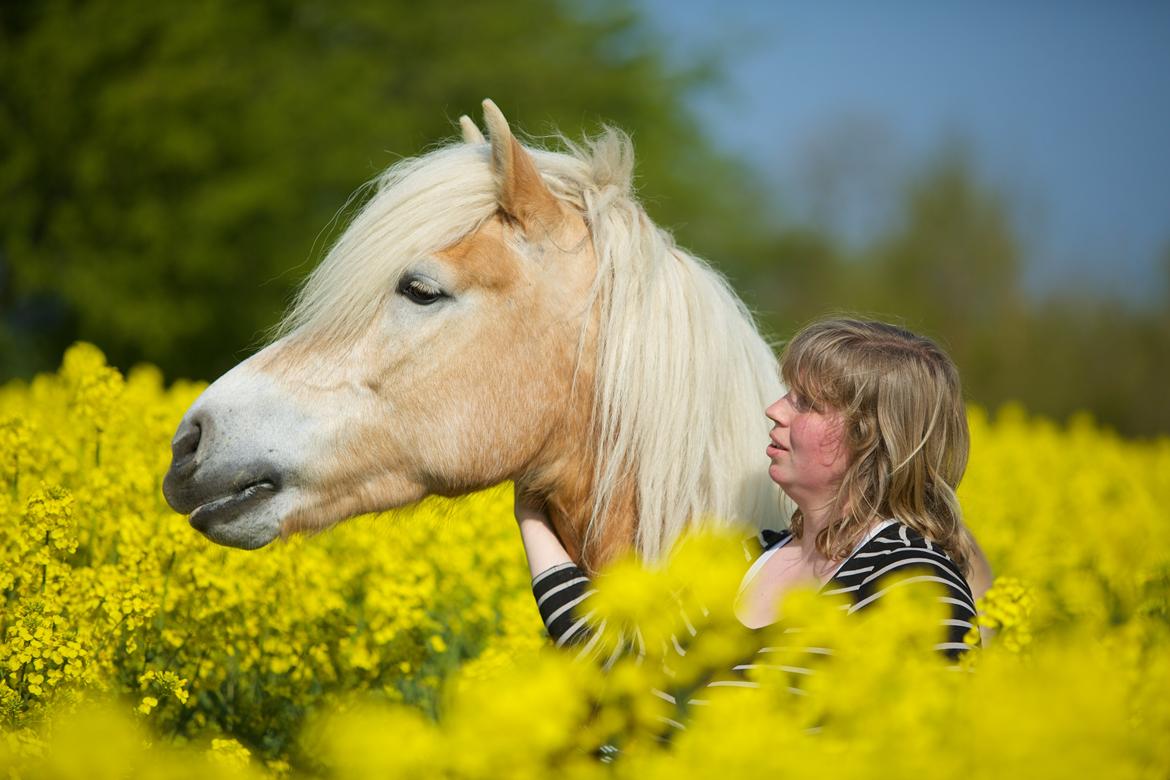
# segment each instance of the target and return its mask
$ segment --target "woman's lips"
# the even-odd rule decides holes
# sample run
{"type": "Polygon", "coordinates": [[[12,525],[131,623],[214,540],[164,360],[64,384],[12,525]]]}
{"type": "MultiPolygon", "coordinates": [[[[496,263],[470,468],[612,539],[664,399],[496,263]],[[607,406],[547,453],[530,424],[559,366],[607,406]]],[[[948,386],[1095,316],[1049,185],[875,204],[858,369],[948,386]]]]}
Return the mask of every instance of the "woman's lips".
{"type": "Polygon", "coordinates": [[[773,441],[766,449],[766,454],[772,459],[782,452],[786,452],[788,448],[777,444],[773,441]]]}

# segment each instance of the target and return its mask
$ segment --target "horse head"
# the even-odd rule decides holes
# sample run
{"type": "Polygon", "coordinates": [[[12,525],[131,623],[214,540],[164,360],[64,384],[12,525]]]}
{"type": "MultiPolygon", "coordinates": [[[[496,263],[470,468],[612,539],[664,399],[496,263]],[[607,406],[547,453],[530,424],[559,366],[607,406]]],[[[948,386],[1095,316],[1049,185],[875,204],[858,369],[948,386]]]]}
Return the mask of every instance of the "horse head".
{"type": "Polygon", "coordinates": [[[591,571],[631,546],[647,559],[657,558],[681,531],[704,518],[774,526],[783,522],[777,492],[767,479],[762,452],[769,426],[761,410],[780,393],[773,355],[722,277],[675,246],[668,235],[653,225],[631,195],[632,153],[628,138],[614,129],[565,153],[528,149],[519,143],[494,103],[483,102],[489,141],[463,116],[464,140],[392,166],[309,279],[270,344],[211,384],[187,411],[172,442],[173,460],[162,487],[168,503],[216,543],[252,550],[293,532],[325,528],[355,515],[403,506],[429,495],[463,495],[510,479],[545,502],[568,552],[591,571]]]}

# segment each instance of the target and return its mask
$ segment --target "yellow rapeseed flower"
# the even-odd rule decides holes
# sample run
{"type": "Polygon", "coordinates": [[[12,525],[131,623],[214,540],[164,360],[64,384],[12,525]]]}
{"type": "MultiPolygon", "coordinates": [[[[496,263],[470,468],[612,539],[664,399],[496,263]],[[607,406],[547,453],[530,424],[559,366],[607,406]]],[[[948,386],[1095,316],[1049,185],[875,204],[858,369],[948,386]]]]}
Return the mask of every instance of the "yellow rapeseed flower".
{"type": "Polygon", "coordinates": [[[646,643],[646,656],[625,655],[610,671],[551,647],[530,592],[530,577],[511,517],[511,486],[505,485],[457,501],[430,499],[409,509],[351,520],[328,533],[247,552],[212,546],[165,506],[158,486],[169,461],[169,437],[204,385],[185,382],[166,387],[157,369],[140,368],[124,379],[91,344],[69,349],[59,372],[0,387],[0,769],[16,776],[262,777],[669,778],[832,774],[844,778],[1055,776],[1165,777],[1170,771],[1170,585],[1170,440],[1126,441],[1081,415],[1060,426],[1012,405],[993,414],[971,407],[972,459],[959,493],[967,521],[991,560],[998,580],[979,604],[983,643],[955,670],[917,648],[922,605],[892,603],[880,614],[849,616],[813,592],[793,591],[778,608],[785,621],[753,635],[741,626],[730,608],[746,564],[737,538],[696,533],[654,570],[626,558],[599,575],[587,607],[627,640],[636,626],[646,643]],[[783,651],[811,643],[834,649],[810,680],[798,680],[782,662],[746,674],[760,689],[726,687],[687,707],[709,674],[751,650],[753,640],[783,651]],[[86,709],[94,698],[108,701],[100,712],[86,709]]]}

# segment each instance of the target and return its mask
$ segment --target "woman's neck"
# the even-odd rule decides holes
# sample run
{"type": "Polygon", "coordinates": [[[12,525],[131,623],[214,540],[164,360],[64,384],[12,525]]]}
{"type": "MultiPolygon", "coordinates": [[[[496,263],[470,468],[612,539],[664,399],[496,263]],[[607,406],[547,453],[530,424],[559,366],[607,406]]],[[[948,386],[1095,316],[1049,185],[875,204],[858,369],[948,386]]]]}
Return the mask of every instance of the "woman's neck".
{"type": "MultiPolygon", "coordinates": [[[[824,503],[805,506],[798,503],[802,516],[802,527],[800,541],[802,563],[818,573],[824,580],[848,557],[848,553],[842,558],[836,559],[830,558],[819,550],[816,541],[822,531],[838,519],[833,512],[833,500],[824,503]]],[[[872,532],[879,524],[875,522],[869,526],[866,533],[872,532]]]]}
{"type": "Polygon", "coordinates": [[[801,559],[804,565],[811,571],[816,572],[818,577],[829,571],[840,562],[830,558],[820,551],[816,543],[818,537],[822,531],[829,526],[833,507],[831,501],[825,504],[808,507],[798,505],[801,511],[802,525],[800,540],[801,546],[801,559]]]}

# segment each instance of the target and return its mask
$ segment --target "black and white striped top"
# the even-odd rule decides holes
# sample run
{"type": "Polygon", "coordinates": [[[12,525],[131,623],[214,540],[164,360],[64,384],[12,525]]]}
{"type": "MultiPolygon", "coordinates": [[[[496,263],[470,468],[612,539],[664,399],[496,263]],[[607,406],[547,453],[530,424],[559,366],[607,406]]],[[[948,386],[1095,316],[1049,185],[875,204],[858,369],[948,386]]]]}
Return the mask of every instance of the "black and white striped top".
{"type": "MultiPolygon", "coordinates": [[[[972,626],[976,610],[971,590],[959,568],[941,548],[902,523],[890,521],[877,525],[818,591],[825,597],[846,597],[840,607],[851,614],[871,608],[892,591],[922,583],[943,586],[938,599],[947,606],[946,614],[932,647],[953,660],[969,648],[962,640],[972,626]]],[[[601,641],[608,629],[604,620],[595,626],[587,597],[596,591],[592,582],[578,566],[568,562],[547,569],[533,578],[532,586],[539,610],[550,637],[558,647],[575,647],[578,658],[602,661],[603,668],[608,669],[625,653],[645,656],[645,643],[639,631],[624,641],[601,641]],[[616,647],[605,660],[598,657],[599,647],[616,647]]],[[[784,669],[793,677],[810,674],[815,663],[806,658],[833,654],[830,648],[799,648],[807,660],[789,657],[781,659],[772,654],[797,648],[762,647],[727,673],[715,674],[706,686],[759,687],[743,674],[757,665],[784,669]]],[[[741,584],[741,593],[770,556],[794,538],[789,531],[774,532],[766,530],[744,542],[746,560],[753,561],[741,584]]],[[[671,636],[673,650],[680,658],[697,633],[692,615],[680,603],[681,623],[690,635],[671,636]]],[[[684,708],[669,692],[654,690],[654,694],[684,708]]],[[[700,696],[688,698],[687,703],[695,706],[709,703],[700,696]]],[[[668,677],[670,648],[664,648],[668,677]]],[[[801,694],[798,683],[789,689],[795,694],[801,694]]],[[[681,728],[682,724],[666,718],[668,724],[681,728]]]]}

